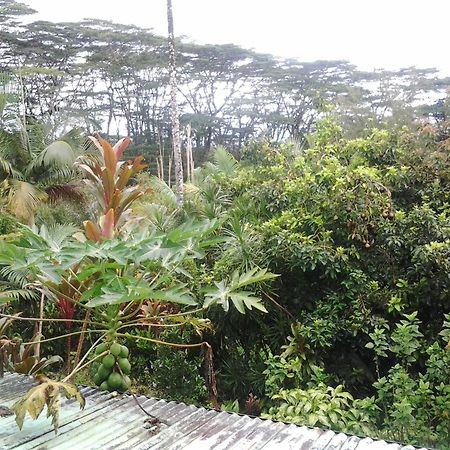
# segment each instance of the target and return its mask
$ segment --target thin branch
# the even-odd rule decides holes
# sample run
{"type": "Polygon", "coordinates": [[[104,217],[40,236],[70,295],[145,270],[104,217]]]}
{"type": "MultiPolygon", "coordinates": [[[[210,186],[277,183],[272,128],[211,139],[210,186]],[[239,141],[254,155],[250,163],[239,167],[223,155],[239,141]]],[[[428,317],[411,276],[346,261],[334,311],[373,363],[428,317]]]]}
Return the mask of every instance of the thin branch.
{"type": "Polygon", "coordinates": [[[209,345],[208,343],[203,341],[199,343],[195,344],[184,344],[174,343],[163,341],[156,339],[139,336],[132,335],[128,333],[116,333],[117,336],[120,336],[132,339],[140,340],[144,340],[150,342],[161,345],[164,345],[177,348],[196,348],[205,346],[209,345]]]}
{"type": "MultiPolygon", "coordinates": [[[[82,359],[76,364],[71,373],[66,376],[63,381],[67,381],[71,379],[74,375],[77,372],[101,357],[105,356],[108,352],[108,351],[103,352],[87,362],[86,364],[83,364],[89,354],[98,344],[98,343],[102,341],[106,335],[106,332],[100,336],[91,346],[86,352],[82,359]]],[[[91,331],[87,331],[87,333],[91,333],[91,331]]]]}
{"type": "Polygon", "coordinates": [[[176,327],[181,326],[186,324],[188,322],[183,322],[172,324],[163,324],[151,323],[147,323],[140,321],[133,321],[133,322],[125,324],[119,327],[118,330],[125,328],[137,326],[142,326],[160,328],[158,327],[165,328],[176,327]]]}
{"type": "Polygon", "coordinates": [[[84,341],[85,335],[88,330],[87,331],[87,326],[90,321],[91,309],[87,310],[84,318],[80,337],[78,343],[76,352],[74,360],[74,366],[77,366],[80,359],[81,351],[82,353],[82,348],[84,341]]]}
{"type": "Polygon", "coordinates": [[[40,358],[40,353],[42,337],[43,318],[44,310],[44,299],[45,297],[44,292],[41,292],[41,296],[39,306],[39,318],[37,334],[37,340],[35,348],[35,354],[37,357],[39,361],[40,358]]]}
{"type": "MultiPolygon", "coordinates": [[[[81,331],[77,331],[79,332],[74,332],[50,338],[44,339],[41,340],[41,343],[48,342],[64,338],[70,336],[81,334],[81,331]]],[[[109,330],[89,330],[88,333],[92,333],[105,332],[109,330]]],[[[34,344],[37,342],[35,341],[31,341],[30,342],[20,343],[23,345],[27,345],[34,344]]]]}
{"type": "Polygon", "coordinates": [[[144,408],[139,402],[135,394],[131,391],[130,392],[130,393],[138,407],[148,416],[154,420],[158,422],[163,423],[167,425],[170,425],[169,422],[168,422],[153,415],[144,409],[144,408]]]}
{"type": "MultiPolygon", "coordinates": [[[[35,321],[39,321],[41,320],[45,322],[67,322],[80,323],[84,323],[84,320],[72,319],[63,319],[59,318],[45,319],[34,318],[17,316],[0,313],[0,317],[2,317],[20,320],[35,321]]],[[[94,325],[105,326],[105,323],[96,322],[92,321],[89,321],[89,323],[94,325]]]]}

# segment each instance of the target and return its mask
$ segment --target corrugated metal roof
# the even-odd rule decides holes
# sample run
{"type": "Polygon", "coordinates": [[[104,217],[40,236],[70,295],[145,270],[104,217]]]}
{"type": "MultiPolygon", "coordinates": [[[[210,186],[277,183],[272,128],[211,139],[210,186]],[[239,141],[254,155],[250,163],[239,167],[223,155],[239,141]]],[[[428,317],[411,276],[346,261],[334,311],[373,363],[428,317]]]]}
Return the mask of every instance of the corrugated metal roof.
{"type": "MultiPolygon", "coordinates": [[[[413,450],[414,447],[353,436],[321,429],[282,423],[232,413],[220,412],[174,402],[139,396],[138,401],[148,412],[160,420],[156,425],[140,410],[132,396],[107,393],[83,386],[81,390],[86,399],[86,408],[80,411],[79,405],[73,401],[63,401],[59,431],[56,436],[49,420],[44,413],[36,421],[26,418],[22,431],[18,430],[13,416],[0,417],[0,450],[20,449],[59,450],[121,449],[126,450],[164,449],[170,450],[181,449],[202,450],[206,449],[223,450],[227,449],[252,450],[260,449],[269,450],[413,450]]],[[[14,374],[7,374],[0,381],[0,405],[9,407],[35,383],[32,378],[14,374]]]]}

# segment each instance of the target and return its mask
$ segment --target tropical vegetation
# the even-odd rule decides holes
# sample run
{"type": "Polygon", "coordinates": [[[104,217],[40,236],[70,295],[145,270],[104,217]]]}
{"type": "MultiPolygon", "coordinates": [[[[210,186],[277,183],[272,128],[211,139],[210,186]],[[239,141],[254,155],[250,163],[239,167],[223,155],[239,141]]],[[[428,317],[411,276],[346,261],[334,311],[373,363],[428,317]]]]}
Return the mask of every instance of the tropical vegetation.
{"type": "Polygon", "coordinates": [[[23,4],[10,0],[0,0],[1,41],[0,48],[0,265],[0,377],[6,370],[34,375],[39,383],[12,407],[21,428],[27,413],[34,419],[46,408],[57,430],[60,395],[85,403],[76,383],[96,385],[100,390],[146,394],[289,422],[436,448],[450,448],[450,213],[449,104],[444,90],[449,82],[432,69],[363,73],[344,61],[289,62],[232,46],[196,45],[170,36],[170,53],[165,38],[137,28],[101,21],[74,23],[29,22],[21,18],[33,12],[23,4]],[[425,92],[440,100],[425,101],[425,92]]]}

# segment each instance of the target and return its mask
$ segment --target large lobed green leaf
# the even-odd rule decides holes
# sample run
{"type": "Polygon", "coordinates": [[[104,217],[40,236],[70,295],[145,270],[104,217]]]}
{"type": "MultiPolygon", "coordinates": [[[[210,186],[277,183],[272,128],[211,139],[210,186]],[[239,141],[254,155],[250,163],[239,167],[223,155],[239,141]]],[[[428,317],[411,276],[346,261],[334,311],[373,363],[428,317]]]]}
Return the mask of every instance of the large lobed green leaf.
{"type": "Polygon", "coordinates": [[[220,304],[227,313],[229,306],[230,300],[239,312],[244,314],[246,309],[257,309],[263,312],[268,312],[262,302],[261,298],[254,295],[255,292],[240,290],[246,286],[259,284],[277,277],[277,275],[269,272],[265,269],[254,268],[240,275],[237,271],[233,272],[230,282],[223,280],[219,282],[215,282],[215,287],[211,287],[204,289],[205,299],[203,306],[206,308],[214,304],[220,304]]]}

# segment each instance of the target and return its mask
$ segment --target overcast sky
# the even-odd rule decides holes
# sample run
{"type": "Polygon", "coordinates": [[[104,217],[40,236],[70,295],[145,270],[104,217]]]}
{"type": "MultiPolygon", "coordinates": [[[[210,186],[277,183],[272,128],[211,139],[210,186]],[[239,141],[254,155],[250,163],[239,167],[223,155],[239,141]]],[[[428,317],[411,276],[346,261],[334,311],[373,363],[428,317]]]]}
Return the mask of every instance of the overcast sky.
{"type": "MultiPolygon", "coordinates": [[[[244,47],[285,57],[293,57],[303,61],[311,61],[319,59],[345,59],[364,69],[384,68],[391,69],[410,66],[425,67],[436,67],[441,70],[443,75],[450,76],[450,62],[448,45],[450,0],[212,0],[173,0],[175,32],[199,43],[234,43],[244,47]]],[[[47,0],[21,0],[40,12],[36,18],[57,21],[75,21],[89,17],[107,19],[122,23],[129,23],[153,29],[158,34],[166,34],[166,0],[79,0],[69,1],[47,0]]]]}

